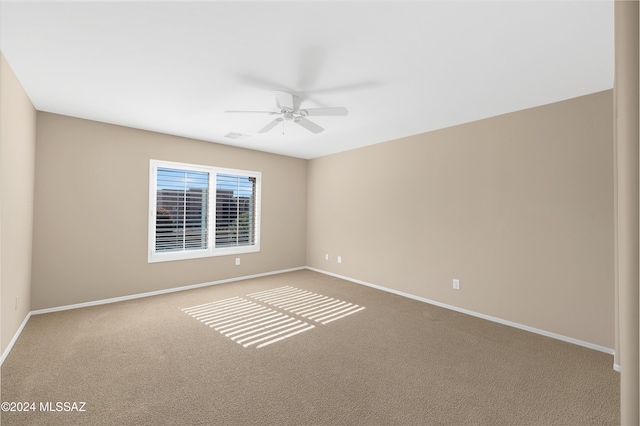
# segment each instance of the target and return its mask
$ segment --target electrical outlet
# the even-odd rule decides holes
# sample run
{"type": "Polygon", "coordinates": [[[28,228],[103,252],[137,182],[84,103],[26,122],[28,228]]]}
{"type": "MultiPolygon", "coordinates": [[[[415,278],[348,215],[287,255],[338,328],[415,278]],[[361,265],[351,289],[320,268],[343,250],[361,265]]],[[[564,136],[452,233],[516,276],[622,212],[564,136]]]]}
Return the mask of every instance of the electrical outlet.
{"type": "Polygon", "coordinates": [[[341,256],[338,256],[337,258],[337,262],[340,263],[342,263],[342,259],[341,256]]]}
{"type": "Polygon", "coordinates": [[[453,279],[453,289],[460,290],[460,280],[458,279],[453,279]]]}
{"type": "Polygon", "coordinates": [[[240,265],[240,258],[236,258],[235,260],[235,264],[236,266],[240,265]]]}
{"type": "Polygon", "coordinates": [[[325,260],[328,261],[329,259],[329,254],[325,254],[325,260]]]}

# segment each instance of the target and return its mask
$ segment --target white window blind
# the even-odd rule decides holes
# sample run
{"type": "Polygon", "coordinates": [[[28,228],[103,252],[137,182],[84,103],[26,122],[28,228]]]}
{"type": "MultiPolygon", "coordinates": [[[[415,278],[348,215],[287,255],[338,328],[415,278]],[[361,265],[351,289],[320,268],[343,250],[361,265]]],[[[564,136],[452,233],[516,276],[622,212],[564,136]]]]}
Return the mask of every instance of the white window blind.
{"type": "Polygon", "coordinates": [[[149,262],[153,262],[242,253],[259,251],[260,199],[261,173],[151,160],[150,179],[149,262]]]}
{"type": "Polygon", "coordinates": [[[156,225],[155,229],[156,237],[156,252],[195,250],[200,250],[208,248],[208,211],[209,173],[177,169],[163,168],[157,168],[157,180],[156,225]]]}
{"type": "Polygon", "coordinates": [[[255,244],[255,187],[256,179],[252,177],[224,174],[217,174],[216,179],[216,234],[215,241],[216,247],[235,247],[255,244]]]}

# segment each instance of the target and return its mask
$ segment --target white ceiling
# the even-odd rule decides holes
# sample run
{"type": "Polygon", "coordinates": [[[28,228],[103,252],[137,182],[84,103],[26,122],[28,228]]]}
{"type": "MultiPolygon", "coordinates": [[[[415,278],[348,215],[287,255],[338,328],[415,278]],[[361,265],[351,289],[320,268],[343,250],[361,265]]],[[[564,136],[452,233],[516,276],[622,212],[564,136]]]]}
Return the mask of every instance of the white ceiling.
{"type": "Polygon", "coordinates": [[[395,1],[173,2],[0,2],[0,47],[37,110],[56,113],[308,159],[613,88],[613,1],[395,1]],[[350,110],[348,117],[312,117],[327,130],[316,135],[290,122],[263,135],[256,132],[273,118],[267,115],[225,114],[228,109],[271,110],[275,105],[273,90],[289,91],[303,97],[303,107],[344,106],[350,110]],[[236,140],[225,137],[230,131],[246,135],[236,140]]]}

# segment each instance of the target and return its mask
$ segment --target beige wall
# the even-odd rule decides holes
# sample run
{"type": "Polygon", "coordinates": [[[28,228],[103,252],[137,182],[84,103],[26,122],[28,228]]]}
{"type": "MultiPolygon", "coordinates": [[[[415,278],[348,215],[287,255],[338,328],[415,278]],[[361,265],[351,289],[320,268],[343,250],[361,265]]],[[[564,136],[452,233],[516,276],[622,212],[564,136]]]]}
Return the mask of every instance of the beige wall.
{"type": "Polygon", "coordinates": [[[308,167],[307,264],[312,267],[469,310],[607,347],[614,348],[613,190],[612,90],[312,160],[308,167]],[[461,279],[461,291],[452,290],[453,278],[461,279]],[[329,262],[324,259],[325,252],[332,256],[329,262]],[[341,256],[344,263],[338,264],[335,257],[341,256]]]}
{"type": "Polygon", "coordinates": [[[32,310],[92,301],[304,266],[306,253],[306,160],[297,159],[63,116],[38,111],[37,130],[36,178],[32,296],[32,310]],[[147,264],[149,159],[165,160],[257,171],[262,172],[262,199],[261,252],[249,254],[147,264]],[[241,266],[234,266],[235,257],[241,257],[241,266]]]}
{"type": "Polygon", "coordinates": [[[36,111],[4,56],[0,52],[0,279],[1,353],[5,350],[29,312],[30,308],[30,292],[33,216],[35,145],[36,111]],[[16,297],[19,303],[16,309],[16,297]]]}
{"type": "Polygon", "coordinates": [[[32,310],[79,303],[291,268],[305,265],[607,347],[614,348],[612,90],[600,93],[308,161],[40,112],[37,121],[35,231],[33,253],[32,310]],[[147,264],[148,163],[151,158],[261,171],[263,175],[262,252],[242,256],[242,266],[234,266],[234,256],[147,264]],[[461,279],[462,291],[451,290],[452,278],[461,279]],[[332,254],[332,260],[324,261],[324,253],[332,254]],[[344,263],[334,262],[339,254],[344,263]]]}

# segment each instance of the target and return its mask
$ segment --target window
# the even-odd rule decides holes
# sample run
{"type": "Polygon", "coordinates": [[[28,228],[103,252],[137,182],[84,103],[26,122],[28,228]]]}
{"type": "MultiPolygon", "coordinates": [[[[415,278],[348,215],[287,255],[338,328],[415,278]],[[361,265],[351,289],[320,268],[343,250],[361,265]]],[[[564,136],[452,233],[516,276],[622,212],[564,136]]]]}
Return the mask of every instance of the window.
{"type": "Polygon", "coordinates": [[[260,199],[261,173],[161,161],[151,159],[150,174],[149,262],[156,262],[259,251],[260,199]]]}

